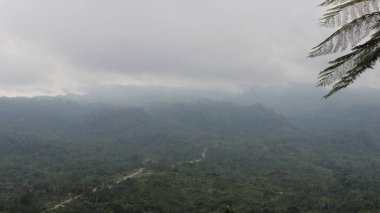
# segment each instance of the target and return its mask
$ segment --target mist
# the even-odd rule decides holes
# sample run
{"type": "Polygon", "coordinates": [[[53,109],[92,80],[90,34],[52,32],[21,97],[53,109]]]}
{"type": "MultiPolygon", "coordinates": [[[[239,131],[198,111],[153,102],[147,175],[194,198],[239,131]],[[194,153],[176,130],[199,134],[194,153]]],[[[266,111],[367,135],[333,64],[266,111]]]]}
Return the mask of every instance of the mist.
{"type": "MultiPolygon", "coordinates": [[[[317,86],[318,74],[337,54],[316,59],[307,58],[311,49],[329,35],[331,29],[320,28],[318,21],[324,12],[315,1],[255,1],[201,0],[185,1],[163,0],[158,1],[144,0],[75,0],[58,1],[38,0],[0,0],[0,213],[68,212],[93,213],[209,213],[294,213],[333,212],[356,213],[379,212],[380,182],[380,95],[378,67],[374,66],[356,80],[354,85],[341,91],[328,99],[324,98],[331,88],[317,86]]],[[[365,8],[368,1],[359,3],[365,8]]]]}

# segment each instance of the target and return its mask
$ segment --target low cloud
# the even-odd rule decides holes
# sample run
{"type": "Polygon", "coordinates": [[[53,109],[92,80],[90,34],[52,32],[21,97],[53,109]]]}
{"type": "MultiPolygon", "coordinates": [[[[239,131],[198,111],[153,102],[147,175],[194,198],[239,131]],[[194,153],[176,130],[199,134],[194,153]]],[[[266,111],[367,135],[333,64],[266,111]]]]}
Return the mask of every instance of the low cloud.
{"type": "Polygon", "coordinates": [[[16,95],[59,94],[85,92],[87,88],[101,84],[123,84],[158,85],[210,88],[237,91],[257,85],[270,85],[287,84],[291,82],[314,82],[319,70],[325,66],[325,60],[310,60],[306,58],[311,47],[326,36],[327,32],[318,27],[318,19],[322,10],[316,7],[317,2],[298,0],[287,2],[260,1],[200,0],[188,1],[166,0],[157,1],[149,0],[120,0],[100,1],[72,0],[60,1],[38,0],[33,1],[21,0],[8,1],[0,0],[0,95],[16,95]]]}

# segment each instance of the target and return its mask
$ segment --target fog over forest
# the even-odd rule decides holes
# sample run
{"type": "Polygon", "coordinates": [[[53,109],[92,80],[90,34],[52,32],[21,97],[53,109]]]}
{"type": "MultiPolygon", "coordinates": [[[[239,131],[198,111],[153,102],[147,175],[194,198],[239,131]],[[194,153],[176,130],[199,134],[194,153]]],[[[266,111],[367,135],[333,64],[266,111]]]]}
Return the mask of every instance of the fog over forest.
{"type": "Polygon", "coordinates": [[[368,213],[380,212],[380,76],[377,64],[380,53],[380,0],[270,1],[193,0],[189,1],[167,0],[0,0],[0,213],[368,213]],[[326,93],[339,91],[327,99],[326,93]]]}
{"type": "Polygon", "coordinates": [[[324,92],[309,84],[297,84],[286,87],[258,87],[242,93],[237,93],[164,87],[114,86],[104,86],[91,89],[87,95],[44,96],[29,98],[0,98],[0,171],[0,211],[5,212],[222,212],[228,211],[243,212],[355,212],[359,209],[372,213],[378,207],[380,163],[379,125],[380,107],[379,90],[367,88],[349,89],[328,100],[321,98],[324,92]]]}

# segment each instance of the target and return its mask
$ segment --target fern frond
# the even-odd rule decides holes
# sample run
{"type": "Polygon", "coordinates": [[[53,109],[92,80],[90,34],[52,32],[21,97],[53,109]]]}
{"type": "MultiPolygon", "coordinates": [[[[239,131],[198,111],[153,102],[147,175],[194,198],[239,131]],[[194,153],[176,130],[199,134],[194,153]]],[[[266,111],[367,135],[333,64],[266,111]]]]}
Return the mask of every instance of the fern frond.
{"type": "Polygon", "coordinates": [[[340,4],[339,4],[332,8],[328,10],[326,14],[322,17],[321,21],[321,25],[325,27],[333,28],[335,27],[339,27],[357,18],[367,14],[379,11],[379,0],[353,0],[340,4]]]}
{"type": "Polygon", "coordinates": [[[353,48],[351,52],[340,57],[330,62],[328,67],[319,74],[318,86],[333,86],[329,93],[324,96],[325,98],[329,97],[338,91],[350,85],[365,71],[372,68],[377,62],[380,57],[380,13],[379,6],[380,0],[325,0],[319,6],[330,7],[325,15],[321,19],[323,27],[341,27],[317,46],[313,48],[309,56],[311,58],[343,51],[349,47],[353,48]],[[358,44],[364,42],[363,44],[358,44]]]}
{"type": "Polygon", "coordinates": [[[328,86],[332,84],[337,80],[340,79],[337,83],[335,83],[332,89],[325,97],[326,98],[332,95],[341,89],[345,88],[354,82],[357,78],[362,73],[366,70],[372,68],[376,64],[378,59],[380,56],[380,30],[372,36],[370,40],[365,43],[354,48],[353,52],[339,58],[331,62],[332,65],[320,73],[319,78],[319,82],[318,86],[328,86]]]}
{"type": "Polygon", "coordinates": [[[327,6],[334,5],[343,4],[352,0],[326,0],[319,5],[320,6],[327,6]]]}
{"type": "Polygon", "coordinates": [[[312,58],[337,52],[346,50],[348,46],[354,47],[356,45],[370,34],[375,26],[379,23],[380,19],[380,12],[376,12],[364,15],[351,21],[351,22],[346,24],[321,43],[315,47],[313,49],[309,56],[312,58]]]}

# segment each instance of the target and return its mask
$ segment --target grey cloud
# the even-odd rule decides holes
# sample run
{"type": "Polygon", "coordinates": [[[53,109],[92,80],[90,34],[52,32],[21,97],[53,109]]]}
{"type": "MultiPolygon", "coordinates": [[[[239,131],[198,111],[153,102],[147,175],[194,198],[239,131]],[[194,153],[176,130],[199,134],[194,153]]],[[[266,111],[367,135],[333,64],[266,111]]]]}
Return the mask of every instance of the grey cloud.
{"type": "MultiPolygon", "coordinates": [[[[1,51],[2,57],[0,61],[0,89],[11,91],[26,85],[30,88],[42,88],[46,91],[70,92],[103,83],[181,85],[190,87],[243,88],[259,84],[270,85],[301,81],[314,81],[317,73],[325,61],[311,61],[306,58],[311,46],[323,38],[326,34],[317,24],[321,11],[316,6],[318,2],[299,0],[290,1],[214,0],[195,0],[189,1],[167,0],[112,0],[108,1],[98,0],[69,0],[61,1],[39,0],[32,1],[24,0],[0,1],[0,32],[10,34],[9,39],[31,47],[32,51],[20,48],[23,53],[8,61],[7,51],[1,51]]],[[[1,36],[0,41],[2,45],[7,41],[1,36]]]]}

